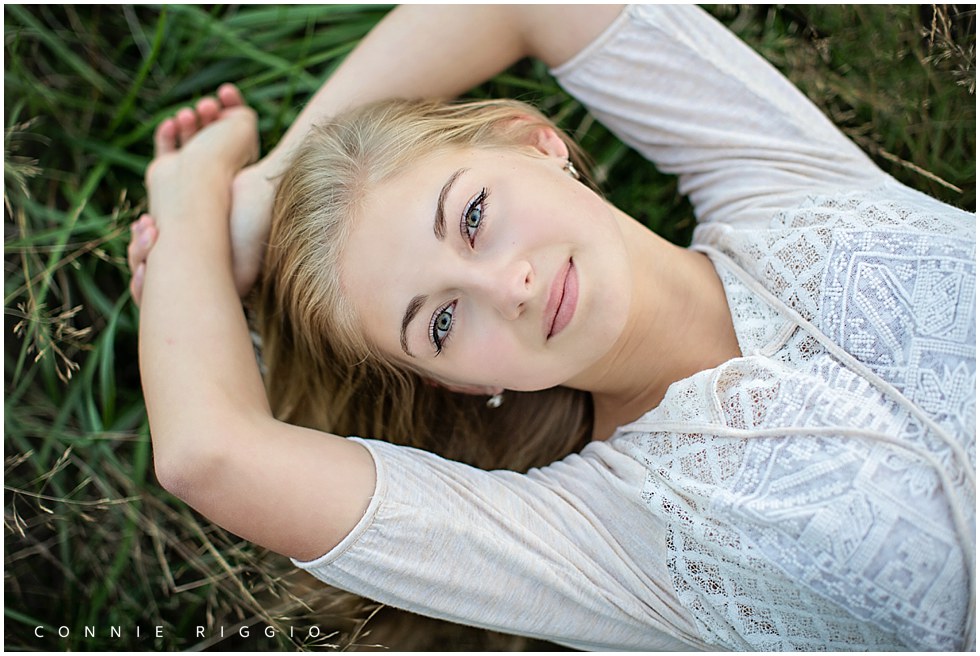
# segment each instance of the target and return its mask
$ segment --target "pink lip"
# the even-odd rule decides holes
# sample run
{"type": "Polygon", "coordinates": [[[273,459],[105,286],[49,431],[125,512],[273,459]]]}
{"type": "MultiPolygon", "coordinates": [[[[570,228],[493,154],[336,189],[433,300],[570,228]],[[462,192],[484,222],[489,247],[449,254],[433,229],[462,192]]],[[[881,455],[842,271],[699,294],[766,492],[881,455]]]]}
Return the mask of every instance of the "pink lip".
{"type": "Polygon", "coordinates": [[[570,259],[566,266],[560,270],[553,281],[544,314],[546,338],[549,339],[563,330],[570,322],[575,312],[577,304],[578,288],[577,272],[572,261],[570,259]]]}

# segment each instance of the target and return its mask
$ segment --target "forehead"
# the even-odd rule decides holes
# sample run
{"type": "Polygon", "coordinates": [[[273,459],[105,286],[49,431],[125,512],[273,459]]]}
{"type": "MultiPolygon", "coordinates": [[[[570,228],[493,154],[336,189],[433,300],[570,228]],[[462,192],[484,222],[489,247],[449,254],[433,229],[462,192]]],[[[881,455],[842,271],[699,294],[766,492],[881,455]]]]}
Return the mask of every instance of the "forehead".
{"type": "Polygon", "coordinates": [[[476,155],[460,148],[433,154],[420,160],[393,176],[368,187],[356,212],[340,264],[341,283],[347,294],[368,339],[388,354],[402,354],[399,342],[399,327],[408,302],[423,289],[425,264],[438,254],[438,242],[433,232],[433,223],[441,190],[451,176],[476,155]]]}

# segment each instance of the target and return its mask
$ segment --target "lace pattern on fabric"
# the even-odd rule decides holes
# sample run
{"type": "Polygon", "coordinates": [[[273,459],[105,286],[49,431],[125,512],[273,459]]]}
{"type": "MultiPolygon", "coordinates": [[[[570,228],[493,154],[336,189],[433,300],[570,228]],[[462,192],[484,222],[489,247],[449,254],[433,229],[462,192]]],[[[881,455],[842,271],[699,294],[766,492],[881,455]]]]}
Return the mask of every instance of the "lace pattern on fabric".
{"type": "Polygon", "coordinates": [[[738,336],[746,356],[673,385],[660,406],[631,427],[634,455],[649,468],[643,498],[667,522],[667,558],[678,600],[691,612],[706,642],[733,649],[780,650],[897,649],[951,650],[963,648],[965,618],[972,613],[974,540],[975,386],[975,246],[963,223],[935,213],[936,203],[911,196],[906,204],[877,200],[874,193],[819,201],[776,218],[777,230],[741,235],[727,227],[704,232],[719,249],[727,252],[811,327],[781,332],[783,340],[768,358],[777,330],[751,325],[773,311],[745,286],[722,274],[735,322],[749,318],[738,336]],[[834,352],[829,352],[814,331],[830,335],[834,352]],[[857,370],[840,358],[859,361],[857,370]]]}
{"type": "MultiPolygon", "coordinates": [[[[693,615],[706,642],[734,649],[776,650],[904,649],[950,649],[959,645],[968,594],[961,548],[951,521],[947,498],[934,470],[914,455],[890,445],[855,438],[847,423],[888,434],[906,434],[919,430],[909,414],[883,400],[868,403],[877,393],[858,377],[841,370],[831,386],[818,376],[793,376],[757,358],[747,358],[726,367],[711,383],[729,425],[736,433],[773,425],[797,427],[805,420],[812,428],[785,431],[789,437],[727,437],[721,428],[683,433],[675,422],[663,422],[676,431],[651,432],[637,439],[636,446],[651,472],[644,489],[644,499],[663,514],[669,527],[667,541],[668,563],[679,600],[693,615]],[[820,427],[832,429],[830,435],[817,434],[820,427]]],[[[699,387],[695,385],[673,391],[683,394],[699,387]]],[[[692,430],[699,424],[684,422],[692,430]]]]}
{"type": "Polygon", "coordinates": [[[763,303],[758,302],[755,295],[730,272],[726,269],[719,269],[718,273],[725,289],[727,299],[740,349],[744,353],[760,352],[778,347],[785,338],[784,330],[796,328],[774,309],[763,303]]]}

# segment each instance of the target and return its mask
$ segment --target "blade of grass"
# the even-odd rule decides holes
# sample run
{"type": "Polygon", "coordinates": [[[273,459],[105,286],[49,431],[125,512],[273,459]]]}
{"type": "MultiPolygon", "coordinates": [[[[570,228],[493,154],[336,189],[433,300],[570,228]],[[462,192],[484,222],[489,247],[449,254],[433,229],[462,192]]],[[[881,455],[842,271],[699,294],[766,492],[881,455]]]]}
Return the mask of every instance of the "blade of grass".
{"type": "Polygon", "coordinates": [[[149,55],[144,58],[143,62],[125,96],[119,105],[119,109],[115,114],[113,119],[106,131],[108,135],[113,134],[123,121],[130,117],[137,98],[150,71],[159,55],[163,42],[167,13],[167,8],[163,7],[157,21],[154,37],[149,55]]]}
{"type": "Polygon", "coordinates": [[[86,82],[106,96],[114,96],[112,87],[89,66],[74,52],[64,44],[63,40],[53,34],[36,20],[26,8],[18,5],[5,5],[5,10],[10,11],[16,18],[20,22],[31,29],[30,35],[36,37],[46,45],[54,53],[58,60],[64,62],[86,82]]]}
{"type": "Polygon", "coordinates": [[[15,610],[5,605],[4,608],[4,617],[23,624],[32,628],[39,627],[48,632],[55,632],[56,628],[48,623],[30,616],[24,613],[15,610]]]}
{"type": "Polygon", "coordinates": [[[303,71],[297,71],[295,64],[261,50],[252,45],[242,33],[231,29],[196,7],[188,5],[174,5],[171,9],[177,14],[189,19],[192,25],[210,35],[216,36],[229,48],[230,52],[276,71],[283,75],[295,75],[306,84],[313,85],[317,82],[310,74],[303,71]]]}

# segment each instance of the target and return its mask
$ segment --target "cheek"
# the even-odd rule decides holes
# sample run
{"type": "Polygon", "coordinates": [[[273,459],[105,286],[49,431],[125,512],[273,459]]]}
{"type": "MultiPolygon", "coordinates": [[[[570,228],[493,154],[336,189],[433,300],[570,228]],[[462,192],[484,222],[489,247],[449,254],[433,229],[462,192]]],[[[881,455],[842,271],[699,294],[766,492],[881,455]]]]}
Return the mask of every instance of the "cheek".
{"type": "Polygon", "coordinates": [[[564,363],[551,361],[546,354],[527,347],[518,341],[515,335],[502,331],[495,334],[490,331],[486,331],[476,347],[469,351],[464,376],[470,379],[470,383],[485,385],[500,385],[507,389],[517,391],[536,391],[562,384],[570,377],[569,372],[563,371],[564,363]]]}
{"type": "MultiPolygon", "coordinates": [[[[502,331],[488,330],[482,330],[476,335],[469,351],[470,356],[468,360],[472,369],[470,373],[482,377],[491,377],[495,379],[513,372],[515,360],[519,360],[519,353],[518,346],[512,336],[502,331]]],[[[497,380],[487,382],[503,382],[497,380]]]]}
{"type": "Polygon", "coordinates": [[[534,360],[533,355],[522,345],[514,334],[497,326],[490,325],[475,333],[467,335],[465,346],[461,341],[456,344],[462,357],[454,376],[470,384],[502,386],[508,389],[524,389],[535,377],[534,372],[528,371],[528,364],[534,360]]]}

